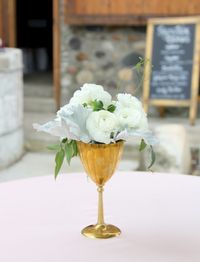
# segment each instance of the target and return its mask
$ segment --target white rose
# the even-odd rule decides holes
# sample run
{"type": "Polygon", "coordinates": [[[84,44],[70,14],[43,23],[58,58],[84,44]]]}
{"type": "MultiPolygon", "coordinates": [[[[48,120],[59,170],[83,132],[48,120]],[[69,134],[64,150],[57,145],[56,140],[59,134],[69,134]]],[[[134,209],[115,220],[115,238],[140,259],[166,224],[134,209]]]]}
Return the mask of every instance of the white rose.
{"type": "Polygon", "coordinates": [[[108,92],[104,91],[103,87],[101,85],[89,84],[84,84],[82,88],[81,86],[81,90],[77,90],[74,94],[70,101],[70,104],[75,104],[75,105],[79,104],[83,105],[85,103],[89,105],[92,101],[97,100],[99,100],[103,102],[104,108],[108,108],[106,107],[111,104],[112,100],[111,101],[111,96],[108,92]]]}
{"type": "Polygon", "coordinates": [[[135,97],[129,94],[124,93],[124,94],[121,93],[117,95],[118,103],[117,101],[117,106],[120,107],[125,107],[129,108],[142,109],[142,105],[140,101],[135,97]]]}
{"type": "Polygon", "coordinates": [[[86,127],[90,135],[94,141],[103,143],[108,144],[111,142],[111,134],[113,131],[115,135],[118,130],[118,120],[115,114],[109,112],[104,110],[99,110],[101,111],[93,112],[91,113],[88,118],[86,122],[86,127]]]}
{"type": "Polygon", "coordinates": [[[126,128],[136,130],[148,130],[148,124],[146,115],[143,110],[140,110],[132,108],[122,108],[115,111],[116,116],[117,115],[120,126],[121,131],[122,130],[126,128]]]}

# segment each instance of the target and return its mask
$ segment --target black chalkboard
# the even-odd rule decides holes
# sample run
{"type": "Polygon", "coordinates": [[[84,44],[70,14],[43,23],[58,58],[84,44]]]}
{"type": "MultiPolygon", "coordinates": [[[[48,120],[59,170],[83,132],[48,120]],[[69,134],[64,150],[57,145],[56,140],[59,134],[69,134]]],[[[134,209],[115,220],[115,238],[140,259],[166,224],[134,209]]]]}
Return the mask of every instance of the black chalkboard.
{"type": "Polygon", "coordinates": [[[194,48],[195,28],[196,24],[183,24],[179,25],[175,24],[168,25],[156,25],[154,28],[153,38],[152,61],[151,61],[153,66],[152,71],[150,85],[150,98],[155,99],[173,99],[177,100],[190,99],[191,95],[191,86],[192,74],[193,62],[194,48]]]}
{"type": "Polygon", "coordinates": [[[190,109],[189,114],[191,123],[193,124],[196,117],[198,98],[199,81],[200,41],[200,17],[174,17],[172,18],[159,18],[149,19],[147,29],[146,53],[145,58],[151,61],[146,64],[144,78],[143,101],[145,111],[147,112],[149,105],[152,105],[162,107],[170,106],[175,107],[189,107],[190,109]]]}

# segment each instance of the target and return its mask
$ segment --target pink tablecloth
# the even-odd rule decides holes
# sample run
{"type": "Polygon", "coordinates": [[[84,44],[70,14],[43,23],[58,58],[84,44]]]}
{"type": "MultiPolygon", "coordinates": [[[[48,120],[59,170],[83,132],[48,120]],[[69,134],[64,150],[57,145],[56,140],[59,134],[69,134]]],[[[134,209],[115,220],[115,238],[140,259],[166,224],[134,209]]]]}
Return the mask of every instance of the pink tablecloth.
{"type": "Polygon", "coordinates": [[[53,176],[35,178],[3,183],[0,186],[0,262],[7,262],[93,262],[134,262],[200,262],[200,178],[193,176],[126,172],[128,173],[116,173],[111,180],[106,184],[104,197],[106,221],[121,227],[122,235],[117,238],[103,240],[89,239],[82,236],[80,232],[83,227],[96,222],[97,196],[95,185],[87,180],[86,175],[80,173],[74,174],[62,174],[55,183],[53,176]]]}

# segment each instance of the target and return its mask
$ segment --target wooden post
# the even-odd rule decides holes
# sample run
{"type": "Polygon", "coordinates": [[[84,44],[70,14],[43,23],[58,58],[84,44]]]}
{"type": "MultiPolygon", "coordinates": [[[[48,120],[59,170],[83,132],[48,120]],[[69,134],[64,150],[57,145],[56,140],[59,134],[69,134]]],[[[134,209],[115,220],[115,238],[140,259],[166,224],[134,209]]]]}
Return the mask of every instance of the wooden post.
{"type": "Polygon", "coordinates": [[[0,0],[0,37],[3,42],[3,2],[4,1],[0,0]]]}
{"type": "Polygon", "coordinates": [[[192,82],[191,86],[192,84],[191,100],[189,116],[190,118],[190,122],[193,126],[196,118],[198,101],[199,82],[199,75],[200,51],[200,22],[198,23],[196,27],[195,37],[196,41],[195,40],[194,55],[193,70],[192,75],[193,73],[192,82]]]}
{"type": "Polygon", "coordinates": [[[16,47],[16,0],[8,0],[7,7],[8,23],[7,27],[8,33],[8,46],[11,47],[16,47]]]}
{"type": "Polygon", "coordinates": [[[60,77],[60,26],[59,5],[60,1],[56,0],[53,0],[53,79],[54,91],[54,95],[57,111],[60,107],[60,98],[61,94],[60,79],[61,75],[60,77]]]}
{"type": "Polygon", "coordinates": [[[144,109],[147,114],[148,110],[149,102],[150,84],[151,68],[151,56],[153,45],[153,37],[154,29],[153,24],[149,23],[147,30],[147,34],[148,36],[146,44],[146,49],[145,58],[150,60],[149,61],[145,66],[144,77],[144,81],[143,98],[143,103],[144,109]]]}

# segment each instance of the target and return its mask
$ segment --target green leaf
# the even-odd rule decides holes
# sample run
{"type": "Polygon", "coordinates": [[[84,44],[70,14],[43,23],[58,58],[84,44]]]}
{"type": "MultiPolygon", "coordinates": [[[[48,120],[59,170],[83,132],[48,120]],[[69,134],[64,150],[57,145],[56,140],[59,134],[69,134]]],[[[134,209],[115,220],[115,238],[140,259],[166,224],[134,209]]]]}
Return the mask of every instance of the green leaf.
{"type": "Polygon", "coordinates": [[[92,100],[91,106],[92,104],[93,111],[99,111],[103,109],[103,102],[99,100],[94,100],[93,102],[92,100]]]}
{"type": "Polygon", "coordinates": [[[139,61],[135,66],[136,70],[141,71],[143,66],[145,63],[145,59],[143,59],[140,57],[139,56],[139,61]]]}
{"type": "Polygon", "coordinates": [[[145,139],[141,139],[141,144],[140,142],[139,150],[140,152],[144,150],[145,149],[147,145],[144,140],[145,139]]]}
{"type": "Polygon", "coordinates": [[[64,143],[68,142],[68,138],[64,138],[63,140],[62,138],[62,143],[64,143]]]}
{"type": "Polygon", "coordinates": [[[55,157],[55,163],[56,163],[54,175],[55,175],[55,178],[57,178],[57,176],[60,170],[63,163],[64,158],[65,154],[64,149],[61,148],[60,151],[58,151],[55,157]]]}
{"type": "Polygon", "coordinates": [[[116,107],[115,105],[111,104],[110,104],[107,109],[107,111],[111,112],[112,113],[115,111],[116,107]]]}
{"type": "Polygon", "coordinates": [[[70,143],[67,143],[65,146],[65,153],[68,164],[70,165],[71,159],[72,158],[74,153],[73,145],[70,141],[70,143]]]}
{"type": "Polygon", "coordinates": [[[150,146],[150,147],[151,161],[149,166],[148,167],[149,170],[153,165],[155,163],[156,157],[155,153],[152,146],[150,146]]]}
{"type": "Polygon", "coordinates": [[[78,154],[78,149],[77,144],[75,140],[73,140],[71,141],[73,148],[73,156],[77,156],[78,154]]]}
{"type": "Polygon", "coordinates": [[[60,150],[60,144],[50,144],[52,145],[48,145],[47,148],[48,149],[53,151],[57,151],[60,150]]]}

